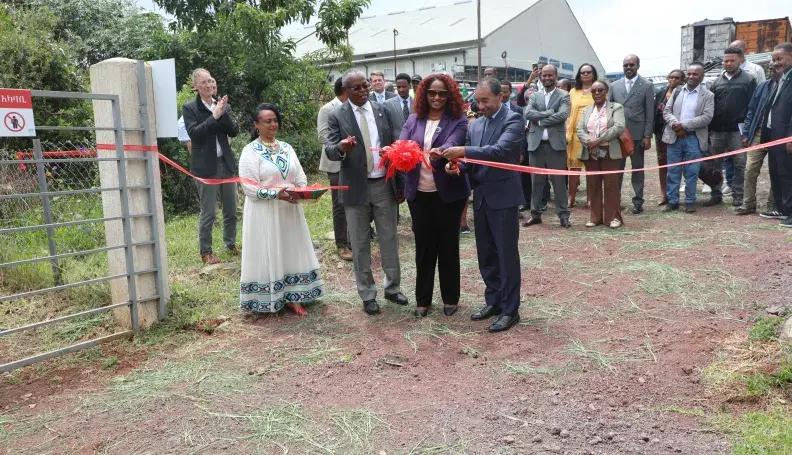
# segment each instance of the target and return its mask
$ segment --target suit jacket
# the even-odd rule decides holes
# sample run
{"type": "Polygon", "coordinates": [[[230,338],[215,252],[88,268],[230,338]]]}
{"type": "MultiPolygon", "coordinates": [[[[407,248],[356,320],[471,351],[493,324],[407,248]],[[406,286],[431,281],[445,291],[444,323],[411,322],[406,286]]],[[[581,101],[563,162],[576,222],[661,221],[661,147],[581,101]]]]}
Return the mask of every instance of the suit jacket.
{"type": "MultiPolygon", "coordinates": [[[[403,115],[403,100],[398,95],[385,101],[382,105],[391,117],[394,130],[394,137],[399,138],[406,121],[403,115]]],[[[411,96],[409,104],[411,111],[414,101],[414,100],[411,96]]]]}
{"type": "Polygon", "coordinates": [[[754,92],[748,107],[741,136],[751,142],[757,131],[761,132],[766,115],[766,110],[770,95],[773,91],[776,82],[772,80],[761,82],[754,92]]]}
{"type": "MultiPolygon", "coordinates": [[[[386,101],[390,99],[398,96],[397,94],[386,91],[383,91],[383,92],[385,96],[384,100],[386,101]]],[[[376,95],[374,91],[371,91],[369,95],[369,99],[372,103],[377,104],[378,104],[376,95]]]]}
{"type": "Polygon", "coordinates": [[[569,116],[570,108],[570,98],[568,92],[556,88],[551,95],[547,106],[545,102],[545,93],[541,91],[532,93],[525,110],[525,120],[530,122],[528,134],[528,151],[533,152],[538,148],[542,140],[544,128],[548,130],[548,138],[553,149],[559,151],[566,151],[567,146],[566,137],[566,121],[569,116]],[[538,126],[533,121],[539,121],[538,126]]]}
{"type": "Polygon", "coordinates": [[[319,170],[330,173],[336,173],[340,171],[340,162],[329,160],[324,152],[327,140],[326,136],[327,136],[329,117],[332,112],[343,104],[338,98],[335,98],[324,105],[319,111],[317,119],[317,131],[320,142],[322,145],[322,151],[320,161],[319,170]]]}
{"type": "MultiPolygon", "coordinates": [[[[470,194],[470,184],[468,179],[446,174],[444,167],[448,161],[443,158],[431,162],[434,180],[439,195],[442,201],[448,203],[468,198],[470,194]]],[[[438,129],[434,133],[430,148],[436,148],[443,151],[451,147],[464,145],[468,127],[467,117],[463,115],[457,118],[453,118],[448,114],[444,114],[438,125],[438,129]]],[[[425,150],[424,137],[427,122],[426,118],[418,118],[417,114],[410,114],[399,139],[404,140],[414,140],[425,150]]],[[[420,164],[413,170],[406,173],[405,192],[405,200],[413,201],[417,193],[420,171],[424,164],[420,164]]]]}
{"type": "MultiPolygon", "coordinates": [[[[327,140],[325,148],[325,155],[332,161],[340,161],[339,185],[350,187],[347,191],[338,191],[339,204],[360,205],[370,203],[368,188],[368,176],[366,154],[364,143],[351,103],[348,101],[332,112],[328,120],[327,140]],[[354,136],[357,142],[354,150],[346,154],[339,151],[338,144],[349,136],[354,136]]],[[[390,118],[375,101],[371,104],[382,148],[394,143],[393,129],[390,118]]],[[[404,192],[404,175],[397,172],[395,177],[388,181],[392,188],[395,198],[404,192]]]]}
{"type": "MultiPolygon", "coordinates": [[[[772,141],[792,136],[792,70],[788,70],[777,97],[774,103],[772,97],[769,101],[771,105],[770,111],[772,116],[771,119],[771,133],[770,140],[772,141]]],[[[773,149],[783,151],[787,144],[783,144],[773,147],[773,149]]]]}
{"type": "MultiPolygon", "coordinates": [[[[695,132],[699,142],[700,149],[703,152],[708,150],[709,129],[708,127],[714,115],[714,94],[701,84],[699,87],[699,92],[695,112],[695,117],[681,122],[685,131],[695,132]]],[[[672,95],[671,101],[676,97],[676,101],[667,103],[664,110],[664,120],[666,124],[661,140],[667,144],[674,144],[677,138],[673,129],[672,125],[679,120],[681,114],[684,95],[683,96],[682,88],[678,88],[674,95],[672,95]]]]}
{"type": "MultiPolygon", "coordinates": [[[[609,146],[608,153],[609,158],[622,160],[622,155],[619,137],[623,132],[625,128],[624,108],[620,104],[612,102],[607,102],[606,107],[607,130],[599,136],[607,141],[609,146]]],[[[583,145],[580,154],[577,158],[582,161],[583,160],[591,159],[586,145],[590,137],[587,126],[592,113],[594,112],[595,104],[585,107],[576,127],[578,137],[583,145]]]]}
{"type": "Polygon", "coordinates": [[[608,101],[619,103],[624,107],[624,113],[626,120],[626,127],[630,132],[634,140],[639,141],[645,138],[651,138],[654,126],[654,91],[653,84],[638,74],[635,79],[632,89],[627,93],[624,77],[611,84],[608,96],[608,101]]]}
{"type": "Polygon", "coordinates": [[[518,113],[521,117],[524,116],[524,108],[516,104],[509,102],[508,102],[506,103],[510,111],[513,112],[518,113]]]}
{"type": "MultiPolygon", "coordinates": [[[[502,108],[491,120],[484,132],[487,117],[482,116],[469,124],[465,143],[466,147],[466,157],[474,159],[511,164],[519,164],[524,143],[524,121],[518,114],[502,108]]],[[[474,190],[474,209],[480,209],[483,203],[494,209],[505,209],[525,204],[519,172],[478,165],[463,165],[461,170],[470,176],[474,190]]]]}
{"type": "Polygon", "coordinates": [[[218,141],[222,152],[222,160],[233,174],[237,172],[236,159],[230,147],[229,137],[235,137],[239,132],[239,128],[231,116],[231,107],[227,106],[226,111],[219,119],[215,119],[210,111],[204,104],[199,95],[194,99],[182,105],[182,113],[187,131],[191,141],[191,163],[190,168],[192,173],[201,178],[212,178],[217,172],[217,147],[218,141]]]}

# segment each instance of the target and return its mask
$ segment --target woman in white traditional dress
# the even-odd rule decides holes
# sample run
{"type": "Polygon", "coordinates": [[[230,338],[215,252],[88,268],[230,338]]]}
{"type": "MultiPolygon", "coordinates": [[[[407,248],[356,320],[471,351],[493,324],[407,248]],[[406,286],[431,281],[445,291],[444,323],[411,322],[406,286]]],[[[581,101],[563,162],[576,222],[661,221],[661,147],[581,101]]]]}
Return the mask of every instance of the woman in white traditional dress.
{"type": "Polygon", "coordinates": [[[252,134],[253,141],[243,149],[239,163],[239,177],[259,182],[260,186],[242,183],[246,198],[244,207],[240,297],[240,307],[243,312],[264,313],[274,313],[286,306],[300,316],[308,314],[302,305],[317,300],[323,293],[323,280],[302,207],[285,189],[307,185],[307,179],[295,152],[289,144],[274,139],[282,119],[276,105],[266,103],[258,106],[253,117],[255,128],[252,134]]]}

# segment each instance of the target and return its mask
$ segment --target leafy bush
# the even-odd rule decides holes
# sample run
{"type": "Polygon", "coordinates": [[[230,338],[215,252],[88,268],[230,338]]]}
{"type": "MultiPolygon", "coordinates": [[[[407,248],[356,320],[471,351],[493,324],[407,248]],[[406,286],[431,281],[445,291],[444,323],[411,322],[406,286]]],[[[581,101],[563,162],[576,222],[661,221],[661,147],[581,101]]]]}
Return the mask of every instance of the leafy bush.
{"type": "Polygon", "coordinates": [[[754,340],[772,340],[776,338],[780,327],[784,323],[784,318],[771,316],[765,316],[758,320],[754,326],[749,331],[749,339],[754,340]]]}

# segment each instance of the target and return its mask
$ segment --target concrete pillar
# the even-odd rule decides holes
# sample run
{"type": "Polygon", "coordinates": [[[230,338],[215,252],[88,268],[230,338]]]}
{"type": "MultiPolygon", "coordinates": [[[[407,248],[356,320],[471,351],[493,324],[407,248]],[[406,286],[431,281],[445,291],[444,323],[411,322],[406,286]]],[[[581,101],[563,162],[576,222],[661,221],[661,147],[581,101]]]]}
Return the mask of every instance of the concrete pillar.
{"type": "MultiPolygon", "coordinates": [[[[113,58],[93,65],[90,69],[91,92],[97,94],[118,94],[120,99],[121,122],[124,128],[141,128],[137,61],[124,58],[113,58]]],[[[154,159],[152,190],[155,194],[156,207],[149,207],[149,190],[143,189],[129,190],[130,214],[157,212],[160,245],[160,257],[163,288],[161,298],[167,302],[170,296],[163,210],[158,159],[154,159]]],[[[156,127],[151,68],[146,64],[147,101],[150,142],[145,144],[143,132],[124,132],[124,145],[157,145],[156,127]]],[[[146,161],[126,161],[127,185],[132,186],[147,185],[146,161]]],[[[133,247],[135,271],[155,268],[155,251],[152,245],[133,247]]],[[[96,127],[114,127],[112,103],[108,101],[93,101],[94,118],[96,127]]],[[[139,327],[143,329],[151,327],[158,319],[158,299],[139,303],[139,327]]],[[[137,275],[136,292],[139,299],[157,295],[157,275],[153,273],[137,275]]],[[[99,162],[101,187],[119,187],[118,164],[112,161],[99,162]]],[[[108,191],[102,193],[104,217],[122,216],[120,191],[108,191]]],[[[133,242],[152,240],[151,221],[149,217],[139,217],[132,220],[132,232],[133,242]]],[[[124,232],[121,220],[104,223],[107,246],[124,245],[124,232]]],[[[124,249],[108,251],[108,266],[110,276],[126,272],[126,253],[124,249]]],[[[130,300],[127,279],[111,280],[111,292],[113,304],[130,300]]],[[[113,311],[119,326],[131,328],[130,308],[121,308],[113,311]]],[[[115,144],[114,131],[97,131],[97,144],[115,144]]],[[[99,157],[116,157],[116,150],[98,150],[99,157]]],[[[148,152],[126,152],[127,156],[145,156],[148,152]]]]}

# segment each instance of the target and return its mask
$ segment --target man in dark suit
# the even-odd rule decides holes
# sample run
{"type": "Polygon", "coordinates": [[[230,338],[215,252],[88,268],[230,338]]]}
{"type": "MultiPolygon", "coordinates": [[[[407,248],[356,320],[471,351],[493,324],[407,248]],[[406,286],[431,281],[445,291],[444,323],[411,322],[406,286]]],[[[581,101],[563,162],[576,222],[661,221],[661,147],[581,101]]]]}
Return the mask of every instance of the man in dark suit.
{"type": "Polygon", "coordinates": [[[380,71],[375,71],[371,73],[371,88],[372,90],[369,95],[369,99],[372,103],[376,103],[381,105],[386,101],[397,96],[395,93],[392,93],[385,90],[385,82],[384,73],[380,71]]]}
{"type": "MultiPolygon", "coordinates": [[[[519,236],[518,207],[525,202],[522,196],[519,172],[478,165],[460,165],[461,172],[470,173],[474,190],[475,232],[479,266],[486,287],[484,308],[470,316],[474,320],[483,320],[495,315],[501,315],[488,329],[491,333],[507,330],[519,322],[521,272],[518,245],[519,236]]],[[[503,106],[499,80],[492,78],[485,78],[477,83],[475,95],[482,116],[470,124],[466,139],[466,147],[450,147],[443,153],[446,159],[455,160],[461,157],[510,164],[519,164],[524,142],[524,128],[522,117],[503,106]]]]}
{"type": "Polygon", "coordinates": [[[391,181],[385,178],[386,169],[379,167],[380,154],[372,149],[379,149],[394,143],[393,127],[389,117],[380,105],[368,100],[369,86],[362,71],[353,69],[346,72],[341,80],[348,98],[347,102],[332,112],[329,118],[325,153],[330,160],[341,162],[339,185],[348,186],[348,190],[339,192],[339,201],[344,207],[349,230],[358,293],[363,301],[365,312],[370,315],[379,314],[380,308],[376,300],[377,290],[371,267],[369,229],[372,213],[376,225],[383,269],[385,276],[385,299],[404,306],[409,302],[400,289],[400,269],[396,228],[397,224],[398,205],[403,201],[404,177],[398,173],[391,181]]]}
{"type": "MultiPolygon", "coordinates": [[[[611,85],[608,102],[616,102],[623,105],[627,128],[632,136],[635,146],[634,153],[630,156],[630,160],[632,169],[644,169],[644,162],[645,150],[651,148],[651,138],[654,127],[654,91],[652,83],[639,75],[640,59],[634,55],[628,55],[623,61],[623,69],[625,77],[618,80],[611,85]]],[[[632,200],[633,204],[632,214],[638,214],[643,212],[645,171],[631,172],[631,180],[635,195],[632,200]]],[[[623,181],[623,173],[619,179],[619,188],[621,189],[623,181]]],[[[621,163],[622,171],[626,166],[626,158],[621,163]]]]}
{"type": "MultiPolygon", "coordinates": [[[[191,172],[198,177],[205,178],[222,179],[235,177],[237,170],[236,160],[230,146],[230,137],[235,137],[240,130],[231,116],[227,95],[216,101],[217,89],[216,82],[207,70],[200,68],[192,72],[192,85],[197,94],[195,99],[184,104],[182,110],[186,129],[191,141],[191,172]]],[[[236,245],[237,215],[237,183],[210,185],[196,181],[200,200],[199,235],[199,245],[202,262],[209,265],[221,262],[213,253],[212,242],[212,228],[216,218],[216,202],[219,190],[223,214],[223,239],[226,247],[232,254],[239,255],[241,251],[236,245]]]]}
{"type": "MultiPolygon", "coordinates": [[[[541,77],[543,89],[532,94],[525,110],[525,120],[529,123],[528,142],[529,160],[530,166],[558,170],[566,170],[567,157],[566,150],[566,122],[570,109],[570,98],[567,92],[556,88],[557,78],[557,70],[552,64],[543,66],[541,77]]],[[[533,174],[532,179],[532,188],[544,188],[548,179],[552,182],[555,197],[556,211],[562,227],[567,228],[571,227],[565,178],[561,175],[550,176],[539,174],[533,174]]],[[[542,192],[537,191],[532,194],[531,209],[531,218],[523,225],[527,227],[541,223],[542,192]]]]}
{"type": "Polygon", "coordinates": [[[397,139],[400,137],[402,129],[409,115],[412,111],[413,99],[410,95],[410,76],[405,73],[401,73],[396,76],[396,86],[397,96],[387,100],[382,105],[390,115],[394,129],[394,138],[397,139]]]}
{"type": "MultiPolygon", "coordinates": [[[[770,96],[766,125],[763,132],[763,136],[769,135],[769,142],[792,136],[792,43],[786,42],[775,47],[772,53],[772,60],[777,71],[781,72],[782,76],[774,91],[770,96]]],[[[776,207],[779,212],[787,217],[780,222],[782,227],[792,228],[792,142],[770,148],[770,164],[769,165],[776,207]]]]}

